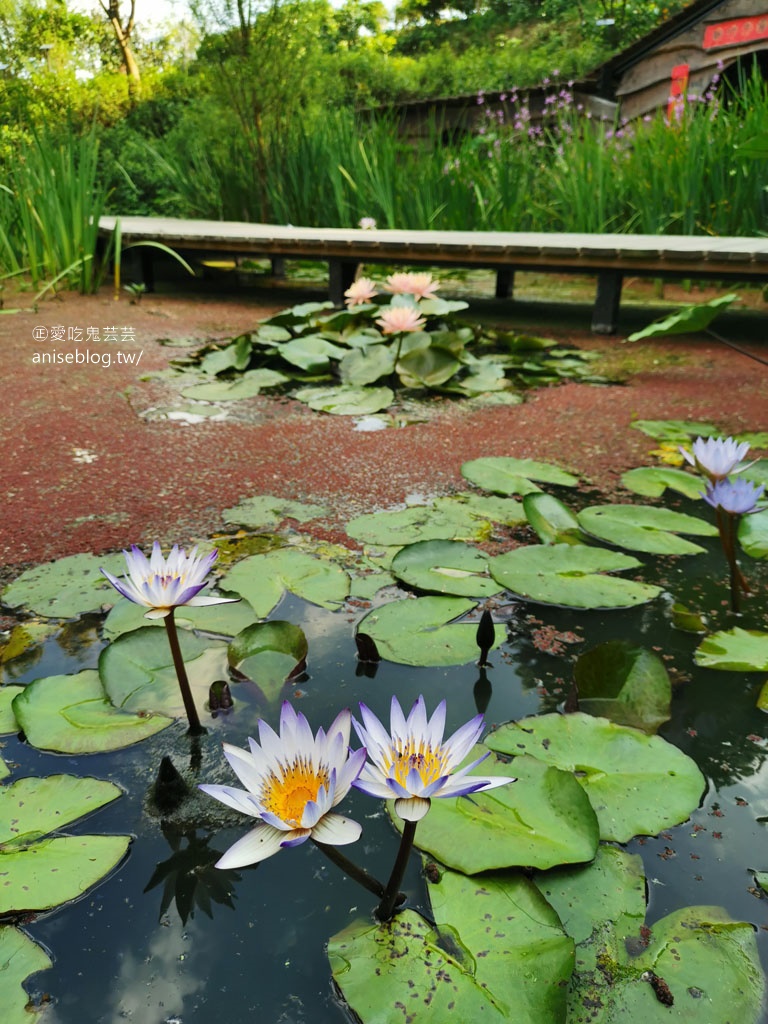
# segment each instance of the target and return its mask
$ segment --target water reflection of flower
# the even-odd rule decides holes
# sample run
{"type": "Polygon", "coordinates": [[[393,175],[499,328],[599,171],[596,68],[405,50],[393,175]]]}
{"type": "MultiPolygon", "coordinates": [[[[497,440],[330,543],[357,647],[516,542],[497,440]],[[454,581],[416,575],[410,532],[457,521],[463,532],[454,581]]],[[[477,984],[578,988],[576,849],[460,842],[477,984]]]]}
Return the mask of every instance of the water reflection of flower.
{"type": "Polygon", "coordinates": [[[224,753],[232,768],[246,789],[204,784],[198,788],[233,808],[260,821],[250,832],[231,847],[216,864],[221,868],[240,867],[266,859],[284,847],[296,846],[310,838],[324,845],[345,845],[359,838],[361,831],[359,824],[331,811],[347,795],[365,760],[365,749],[350,755],[348,747],[351,725],[351,713],[346,709],[338,715],[326,734],[322,728],[314,736],[304,715],[296,712],[286,700],[282,706],[279,737],[263,719],[258,722],[260,744],[249,738],[250,751],[224,743],[224,753]]]}
{"type": "Polygon", "coordinates": [[[168,859],[157,864],[152,876],[144,889],[145,893],[162,885],[163,889],[159,914],[160,919],[174,903],[183,925],[194,916],[196,908],[212,919],[212,909],[214,904],[234,909],[234,883],[240,881],[241,876],[235,871],[223,872],[214,867],[221,856],[221,851],[209,848],[210,835],[198,835],[195,829],[182,830],[165,822],[161,828],[173,854],[168,859]]]}

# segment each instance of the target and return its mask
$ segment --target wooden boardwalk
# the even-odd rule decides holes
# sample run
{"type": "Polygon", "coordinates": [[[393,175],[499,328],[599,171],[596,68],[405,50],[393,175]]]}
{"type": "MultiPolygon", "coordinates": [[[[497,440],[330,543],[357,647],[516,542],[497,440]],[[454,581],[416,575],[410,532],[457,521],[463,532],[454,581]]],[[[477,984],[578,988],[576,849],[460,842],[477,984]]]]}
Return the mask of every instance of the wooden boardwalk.
{"type": "MultiPolygon", "coordinates": [[[[496,297],[511,298],[515,270],[595,275],[597,282],[592,328],[599,333],[612,333],[616,327],[624,276],[708,279],[742,282],[768,280],[768,238],[570,233],[382,230],[331,228],[308,228],[254,223],[129,216],[119,218],[123,246],[143,241],[157,241],[184,255],[210,256],[216,254],[270,258],[277,269],[286,258],[325,261],[329,266],[329,295],[338,306],[360,263],[472,267],[493,269],[497,272],[496,297]]],[[[153,287],[151,262],[152,248],[142,249],[146,287],[153,287]]],[[[117,217],[101,217],[100,232],[104,239],[113,233],[117,217]]]]}

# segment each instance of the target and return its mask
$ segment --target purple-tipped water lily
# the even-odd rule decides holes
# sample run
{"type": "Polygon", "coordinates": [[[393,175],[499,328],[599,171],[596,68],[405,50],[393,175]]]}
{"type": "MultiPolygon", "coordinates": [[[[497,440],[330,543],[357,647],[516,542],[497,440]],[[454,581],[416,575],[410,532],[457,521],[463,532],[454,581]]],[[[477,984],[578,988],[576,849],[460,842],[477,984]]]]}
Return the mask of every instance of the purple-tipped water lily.
{"type": "Polygon", "coordinates": [[[702,496],[713,508],[723,510],[731,515],[738,516],[759,511],[758,502],[764,492],[764,485],[758,485],[741,478],[733,480],[723,479],[709,485],[702,496]]]}
{"type": "Polygon", "coordinates": [[[737,472],[736,467],[744,458],[749,450],[750,446],[748,442],[738,442],[731,437],[723,438],[709,438],[705,439],[698,437],[693,443],[691,452],[681,446],[680,451],[686,460],[700,472],[709,478],[713,483],[723,479],[733,472],[737,472]]]}
{"type": "Polygon", "coordinates": [[[366,753],[364,749],[349,754],[351,715],[347,709],[338,715],[326,734],[321,727],[315,737],[304,715],[296,712],[288,702],[284,702],[281,711],[279,736],[263,719],[258,722],[260,744],[249,738],[249,751],[224,743],[225,756],[245,790],[223,785],[200,785],[200,789],[233,809],[261,820],[254,828],[227,851],[215,865],[221,868],[235,868],[260,862],[284,848],[299,845],[311,837],[318,843],[334,846],[355,842],[361,834],[361,825],[332,811],[346,796],[364,764],[366,753]]]}
{"type": "Polygon", "coordinates": [[[467,774],[488,756],[489,752],[462,768],[458,768],[482,733],[484,722],[482,715],[478,715],[461,727],[447,741],[443,741],[447,706],[442,700],[428,721],[423,696],[418,697],[406,720],[397,698],[392,696],[389,734],[375,715],[361,702],[360,707],[363,724],[353,723],[358,736],[368,752],[369,760],[354,783],[355,787],[374,797],[395,800],[395,811],[404,821],[417,822],[428,812],[432,797],[456,797],[492,788],[516,781],[513,777],[473,776],[467,774]]]}
{"type": "Polygon", "coordinates": [[[163,556],[159,542],[155,541],[150,559],[134,544],[130,552],[124,551],[128,576],[119,579],[103,568],[101,572],[119,593],[133,602],[150,608],[145,617],[151,619],[167,617],[175,607],[184,605],[199,606],[227,603],[238,599],[233,599],[198,595],[207,583],[206,577],[218,556],[217,549],[205,556],[198,555],[196,546],[187,554],[175,544],[166,560],[163,556]]]}

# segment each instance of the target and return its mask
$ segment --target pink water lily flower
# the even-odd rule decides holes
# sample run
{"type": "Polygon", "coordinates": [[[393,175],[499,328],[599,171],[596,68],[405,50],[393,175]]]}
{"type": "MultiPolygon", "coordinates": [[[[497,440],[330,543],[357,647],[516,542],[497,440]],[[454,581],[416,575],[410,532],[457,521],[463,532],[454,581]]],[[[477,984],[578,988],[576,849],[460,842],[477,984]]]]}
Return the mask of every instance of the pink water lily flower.
{"type": "Polygon", "coordinates": [[[383,309],[380,317],[375,321],[381,328],[383,334],[395,334],[403,332],[413,332],[421,330],[426,325],[426,319],[419,314],[418,308],[411,306],[390,306],[383,309]]]}
{"type": "Polygon", "coordinates": [[[361,218],[358,223],[359,228],[365,230],[374,230],[377,228],[377,224],[376,220],[372,217],[366,217],[361,218]]]}
{"type": "Polygon", "coordinates": [[[439,287],[438,282],[433,281],[431,273],[425,272],[399,272],[388,276],[386,283],[386,289],[393,294],[409,294],[418,299],[433,298],[439,287]]]}
{"type": "Polygon", "coordinates": [[[377,293],[377,288],[375,283],[372,279],[365,277],[361,277],[353,282],[351,286],[345,292],[345,302],[348,307],[369,302],[377,293]]]}
{"type": "Polygon", "coordinates": [[[297,713],[287,701],[282,704],[279,736],[263,719],[258,722],[260,744],[249,738],[249,751],[224,743],[225,756],[245,790],[223,785],[205,784],[198,787],[228,806],[259,820],[254,828],[225,852],[215,866],[222,868],[236,868],[260,862],[287,847],[297,846],[310,838],[325,845],[346,845],[358,839],[362,830],[359,824],[332,811],[347,795],[365,760],[365,749],[349,754],[351,715],[347,709],[338,715],[326,734],[321,727],[314,736],[304,714],[297,713]]]}
{"type": "Polygon", "coordinates": [[[198,595],[208,582],[206,578],[218,555],[217,549],[205,556],[198,556],[196,546],[187,554],[175,544],[166,560],[163,556],[159,542],[155,541],[150,559],[135,545],[128,551],[123,552],[126,562],[127,575],[120,580],[102,567],[101,572],[121,595],[133,602],[151,609],[144,616],[149,619],[164,618],[175,608],[183,605],[200,606],[228,603],[239,599],[198,595]]]}
{"type": "Polygon", "coordinates": [[[353,785],[369,795],[387,800],[394,799],[396,815],[407,821],[417,822],[429,811],[431,798],[455,797],[490,789],[516,781],[513,777],[489,776],[472,776],[467,774],[488,756],[490,751],[462,768],[458,767],[479,738],[484,726],[483,715],[477,715],[458,730],[448,740],[443,741],[447,705],[442,700],[428,721],[423,696],[418,697],[406,720],[397,698],[392,696],[390,716],[390,734],[365,704],[360,704],[362,724],[354,720],[353,724],[360,740],[365,746],[369,760],[353,785]]]}
{"type": "Polygon", "coordinates": [[[732,473],[740,471],[735,468],[744,458],[749,450],[750,446],[748,442],[738,442],[731,437],[723,438],[706,438],[698,437],[693,443],[691,452],[681,446],[680,450],[685,460],[713,482],[723,479],[732,473]]]}

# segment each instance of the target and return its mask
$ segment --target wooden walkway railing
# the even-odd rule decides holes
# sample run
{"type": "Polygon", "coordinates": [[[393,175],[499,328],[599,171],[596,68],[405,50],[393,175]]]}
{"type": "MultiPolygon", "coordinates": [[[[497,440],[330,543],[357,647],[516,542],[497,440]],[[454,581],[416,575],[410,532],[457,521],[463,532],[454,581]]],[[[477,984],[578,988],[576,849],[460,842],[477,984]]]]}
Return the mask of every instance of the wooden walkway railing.
{"type": "MultiPolygon", "coordinates": [[[[597,278],[592,330],[611,334],[616,328],[624,276],[641,276],[669,279],[689,278],[744,282],[768,280],[768,238],[655,235],[504,232],[385,230],[298,227],[250,223],[128,216],[120,218],[122,245],[143,241],[157,241],[184,255],[210,256],[214,254],[271,258],[277,270],[286,258],[325,261],[329,266],[329,295],[334,304],[343,305],[343,293],[353,279],[359,263],[373,263],[488,268],[496,270],[496,297],[511,298],[516,270],[593,275],[597,278]]],[[[152,247],[141,249],[146,287],[153,289],[152,247]]],[[[115,230],[116,217],[101,217],[100,233],[105,239],[115,230]]]]}

